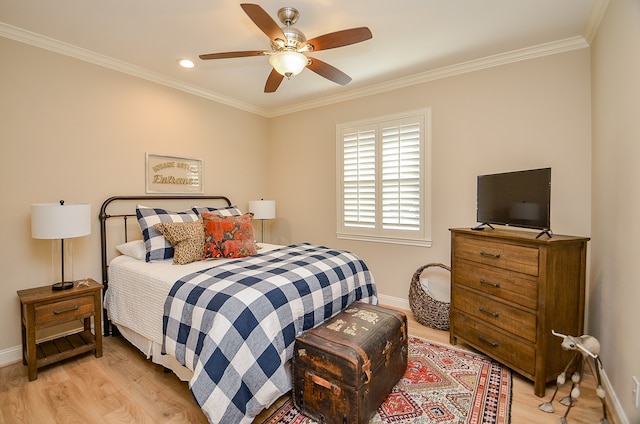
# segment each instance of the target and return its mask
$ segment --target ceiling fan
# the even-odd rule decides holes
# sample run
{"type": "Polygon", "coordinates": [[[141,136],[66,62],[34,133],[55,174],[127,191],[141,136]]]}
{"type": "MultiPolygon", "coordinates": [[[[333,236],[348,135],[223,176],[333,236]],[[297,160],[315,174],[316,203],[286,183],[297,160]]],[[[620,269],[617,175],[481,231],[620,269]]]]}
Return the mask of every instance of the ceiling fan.
{"type": "Polygon", "coordinates": [[[280,27],[268,14],[263,8],[255,4],[244,3],[240,6],[258,28],[266,34],[271,41],[271,51],[242,51],[206,54],[198,56],[203,60],[233,58],[255,56],[269,56],[269,61],[273,68],[265,84],[264,93],[274,93],[280,85],[285,76],[289,78],[299,73],[306,67],[321,76],[339,84],[344,85],[351,81],[351,77],[338,69],[320,60],[310,57],[306,53],[345,46],[361,42],[372,38],[372,33],[366,26],[333,32],[308,40],[302,32],[292,26],[298,19],[299,13],[294,7],[284,7],[278,10],[277,16],[284,26],[280,27]]]}

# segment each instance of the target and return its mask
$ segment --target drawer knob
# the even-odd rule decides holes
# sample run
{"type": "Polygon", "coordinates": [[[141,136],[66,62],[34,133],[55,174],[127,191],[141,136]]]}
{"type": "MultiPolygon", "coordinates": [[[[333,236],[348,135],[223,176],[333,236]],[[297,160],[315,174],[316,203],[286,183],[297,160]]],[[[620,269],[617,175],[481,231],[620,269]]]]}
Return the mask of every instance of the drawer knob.
{"type": "Polygon", "coordinates": [[[492,257],[497,259],[501,257],[501,254],[499,253],[493,253],[485,252],[483,249],[481,252],[480,250],[480,255],[483,256],[487,256],[492,257]]]}
{"type": "Polygon", "coordinates": [[[495,288],[500,288],[500,283],[492,283],[487,281],[483,279],[481,279],[478,281],[482,284],[491,286],[495,288]]]}
{"type": "Polygon", "coordinates": [[[79,307],[78,305],[75,306],[67,309],[61,310],[55,310],[52,312],[56,315],[68,312],[74,311],[80,308],[79,307]]]}
{"type": "Polygon", "coordinates": [[[487,343],[494,347],[498,347],[499,345],[500,344],[496,341],[491,341],[487,339],[481,334],[478,337],[481,342],[487,343]]]}
{"type": "Polygon", "coordinates": [[[496,318],[499,317],[499,312],[492,312],[488,310],[481,306],[479,309],[481,313],[482,312],[486,314],[490,315],[496,318]]]}

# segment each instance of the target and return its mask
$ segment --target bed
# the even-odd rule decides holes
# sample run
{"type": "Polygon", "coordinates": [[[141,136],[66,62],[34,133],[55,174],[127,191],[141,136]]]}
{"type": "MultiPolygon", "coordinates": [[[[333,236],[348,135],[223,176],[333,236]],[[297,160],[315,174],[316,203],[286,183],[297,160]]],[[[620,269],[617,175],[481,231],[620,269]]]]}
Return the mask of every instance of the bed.
{"type": "MultiPolygon", "coordinates": [[[[251,423],[257,414],[291,389],[290,361],[296,336],[334,316],[355,301],[378,303],[375,282],[363,261],[352,253],[306,243],[284,246],[261,244],[259,250],[244,257],[198,260],[180,265],[173,264],[184,250],[148,232],[159,222],[171,222],[175,228],[192,227],[196,224],[173,224],[177,222],[240,221],[244,216],[225,196],[118,196],[107,199],[102,205],[100,214],[104,296],[104,335],[120,334],[154,361],[171,370],[181,379],[187,381],[195,399],[211,423],[251,423]]],[[[207,233],[207,241],[211,243],[211,234],[207,233]]]]}

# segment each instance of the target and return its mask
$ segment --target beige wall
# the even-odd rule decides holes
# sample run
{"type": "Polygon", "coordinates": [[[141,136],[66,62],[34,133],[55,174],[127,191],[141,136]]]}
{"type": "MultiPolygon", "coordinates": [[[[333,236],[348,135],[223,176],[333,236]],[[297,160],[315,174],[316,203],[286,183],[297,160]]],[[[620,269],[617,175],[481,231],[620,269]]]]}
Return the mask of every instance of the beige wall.
{"type": "Polygon", "coordinates": [[[98,213],[102,201],[113,195],[139,195],[145,192],[145,152],[203,158],[205,163],[205,189],[207,194],[226,194],[246,211],[248,200],[265,196],[266,151],[265,134],[268,122],[264,118],[120,73],[0,37],[0,55],[3,59],[0,68],[0,163],[0,198],[2,203],[3,239],[0,257],[0,352],[21,345],[17,290],[51,283],[60,280],[60,264],[52,259],[52,241],[32,239],[30,231],[30,204],[40,202],[90,202],[95,219],[91,236],[74,240],[74,274],[77,278],[87,276],[101,282],[98,213]]]}
{"type": "MultiPolygon", "coordinates": [[[[59,200],[92,202],[95,214],[104,199],[114,194],[144,194],[144,152],[153,152],[204,158],[206,167],[206,191],[210,194],[227,194],[243,208],[250,198],[267,197],[277,200],[277,219],[267,223],[267,240],[281,244],[306,241],[349,249],[363,257],[373,271],[381,294],[388,299],[406,300],[410,278],[415,268],[430,261],[449,263],[449,227],[475,225],[475,179],[478,174],[549,166],[553,167],[552,228],[557,233],[590,236],[591,221],[591,146],[589,49],[584,49],[483,70],[320,108],[267,119],[73,59],[0,38],[0,55],[17,58],[0,66],[0,111],[3,121],[0,142],[3,214],[5,225],[2,261],[3,280],[0,286],[0,353],[20,345],[19,318],[16,290],[57,281],[57,262],[52,267],[50,242],[31,239],[29,225],[30,203],[59,200]],[[427,107],[432,109],[433,248],[425,248],[340,240],[336,239],[335,126],[339,123],[427,107]]],[[[75,275],[100,279],[98,223],[96,219],[92,235],[74,242],[75,275]]]]}
{"type": "Polygon", "coordinates": [[[639,112],[640,107],[640,3],[636,0],[615,0],[610,2],[592,48],[593,112],[593,172],[592,280],[591,289],[592,305],[589,326],[602,345],[601,355],[608,378],[630,423],[640,423],[640,410],[635,407],[632,392],[632,376],[640,377],[640,332],[638,328],[640,299],[639,262],[637,256],[640,237],[640,138],[639,112]]]}
{"type": "Polygon", "coordinates": [[[475,226],[476,175],[480,174],[552,166],[552,228],[555,233],[590,236],[590,169],[591,159],[589,50],[582,50],[497,67],[272,119],[269,155],[270,170],[269,194],[278,201],[278,219],[271,224],[275,241],[281,243],[309,241],[351,250],[362,256],[373,271],[380,294],[406,299],[412,274],[419,266],[431,262],[450,263],[449,228],[475,226]],[[426,107],[432,108],[432,203],[433,247],[425,248],[336,239],[336,124],[426,107]]]}

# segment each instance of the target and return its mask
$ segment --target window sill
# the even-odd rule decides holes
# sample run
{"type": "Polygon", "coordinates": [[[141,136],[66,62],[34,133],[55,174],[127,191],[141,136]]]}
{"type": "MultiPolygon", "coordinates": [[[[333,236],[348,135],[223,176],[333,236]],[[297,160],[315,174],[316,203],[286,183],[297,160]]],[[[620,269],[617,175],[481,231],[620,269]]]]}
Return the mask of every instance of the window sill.
{"type": "Polygon", "coordinates": [[[410,239],[394,238],[378,236],[370,236],[349,234],[341,233],[337,233],[336,235],[338,239],[352,240],[359,241],[382,243],[404,245],[410,246],[427,247],[432,247],[432,240],[422,240],[410,239]]]}

